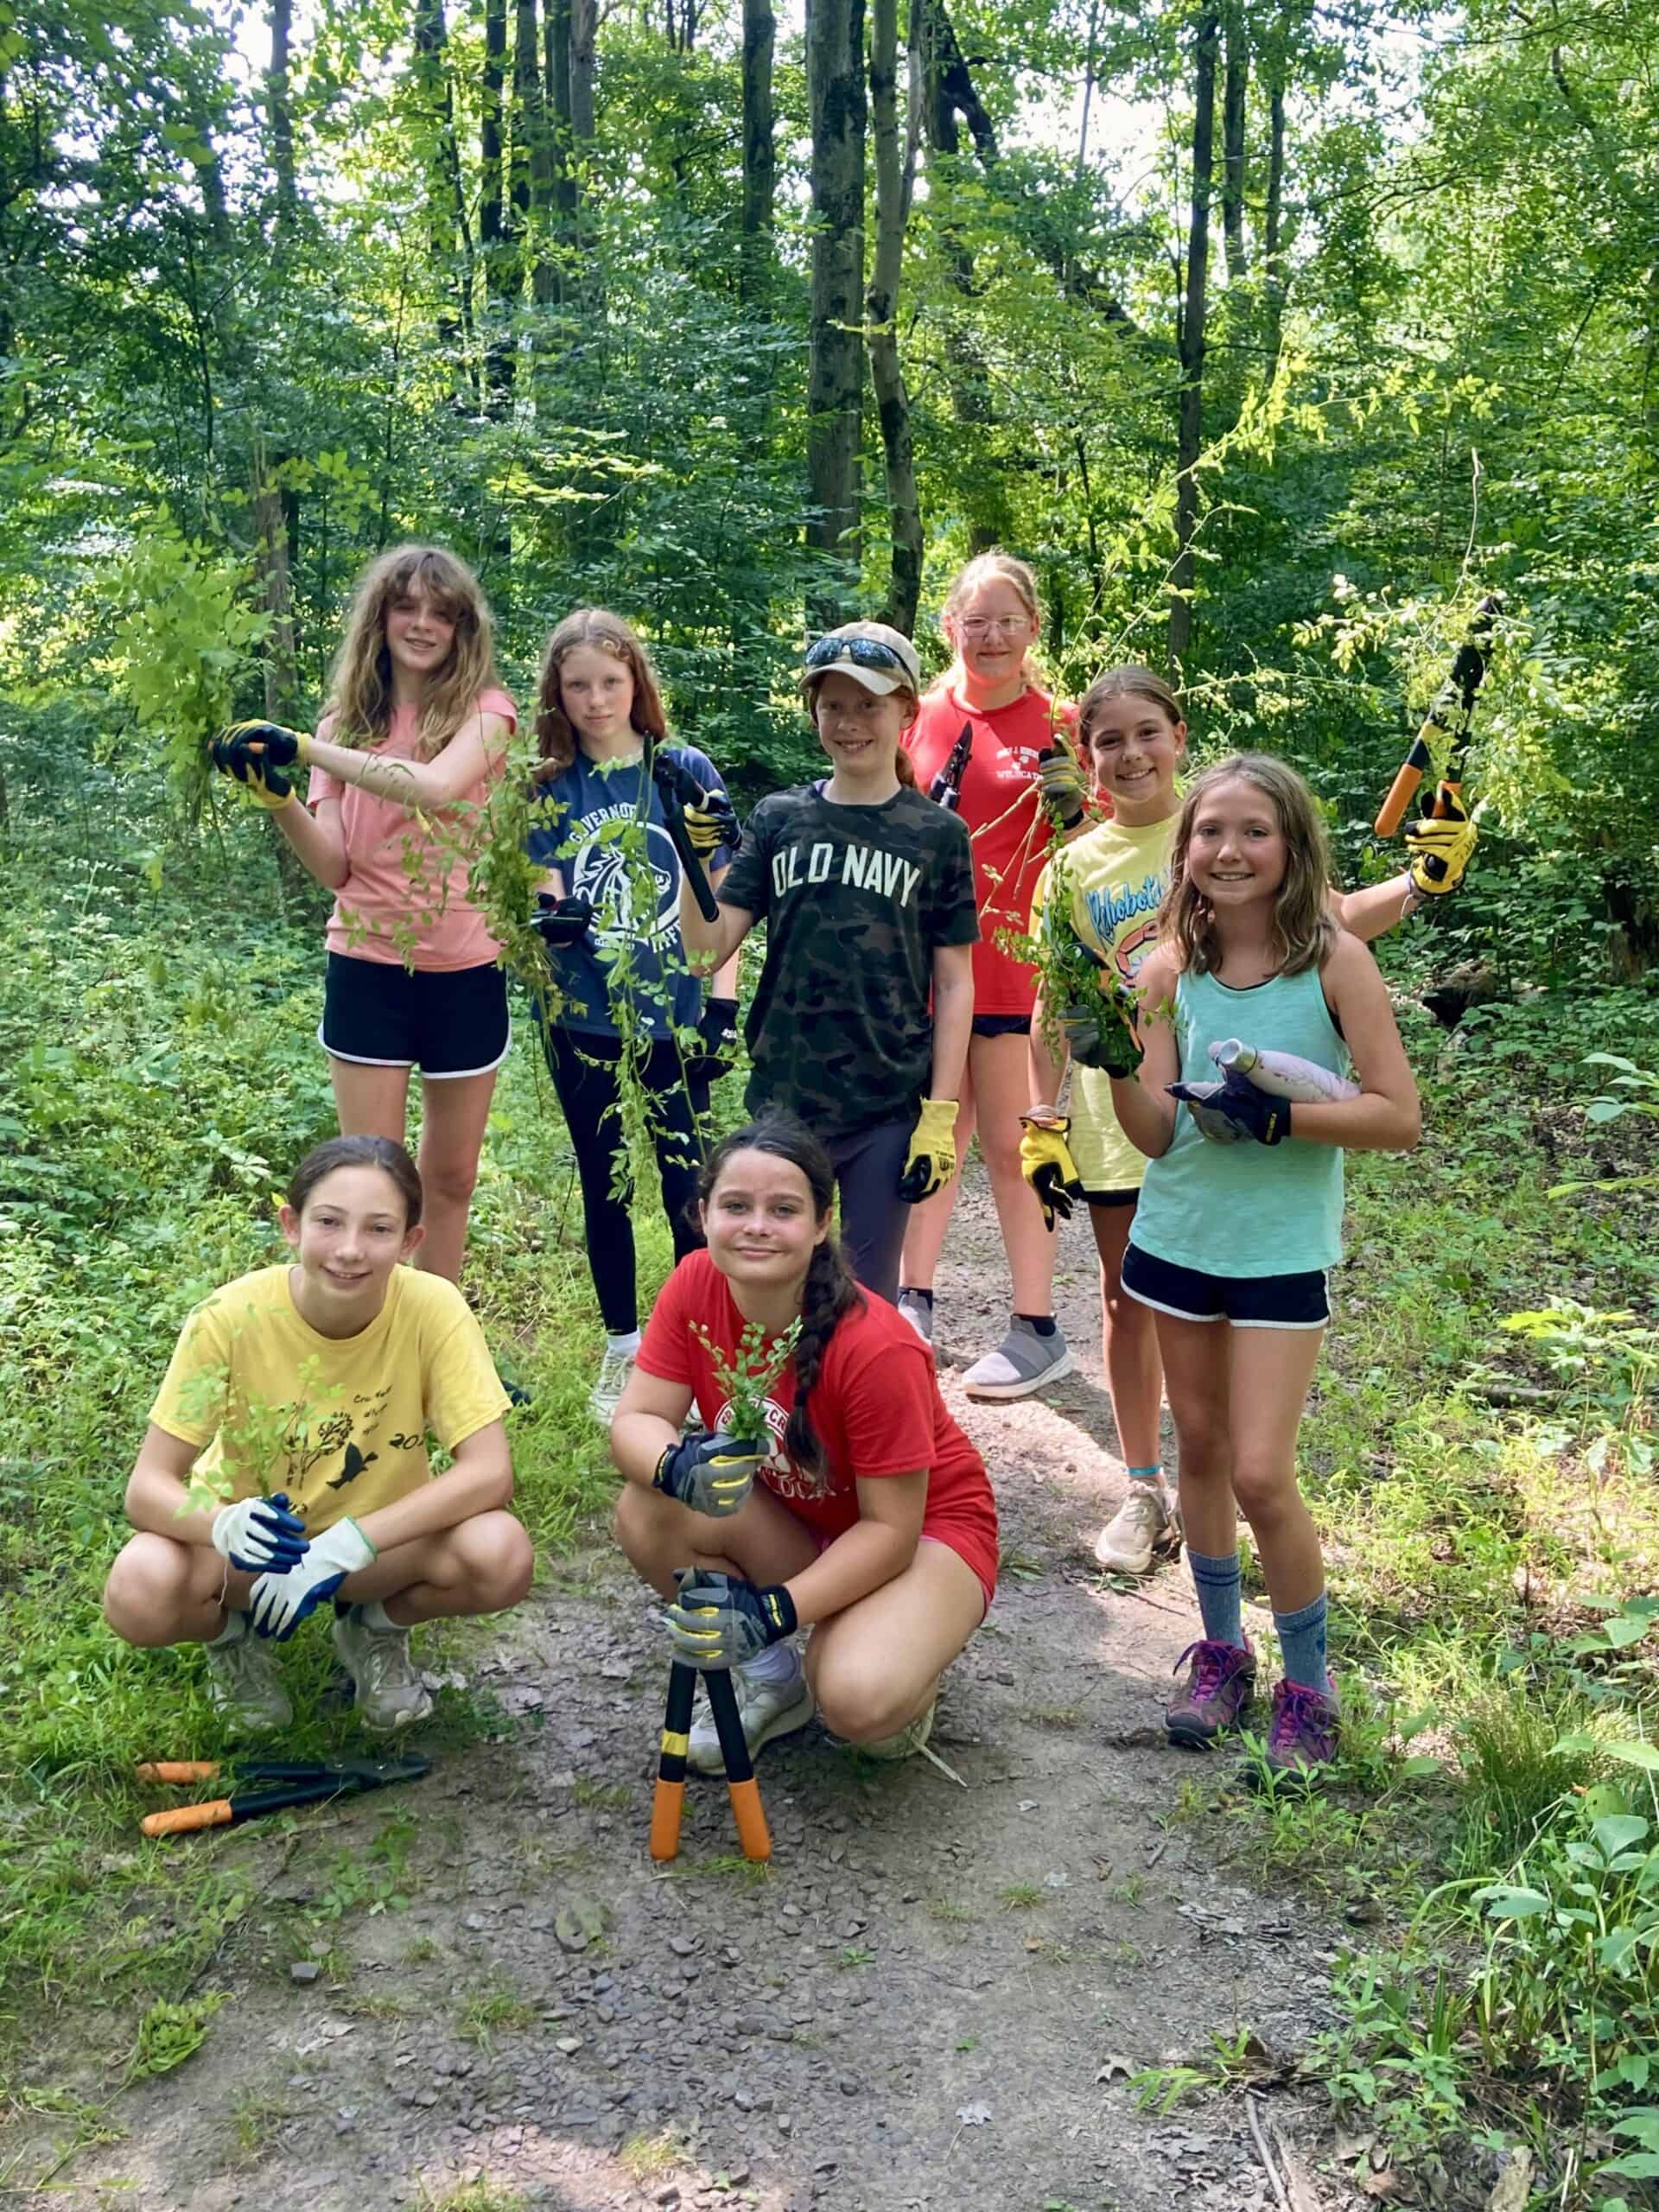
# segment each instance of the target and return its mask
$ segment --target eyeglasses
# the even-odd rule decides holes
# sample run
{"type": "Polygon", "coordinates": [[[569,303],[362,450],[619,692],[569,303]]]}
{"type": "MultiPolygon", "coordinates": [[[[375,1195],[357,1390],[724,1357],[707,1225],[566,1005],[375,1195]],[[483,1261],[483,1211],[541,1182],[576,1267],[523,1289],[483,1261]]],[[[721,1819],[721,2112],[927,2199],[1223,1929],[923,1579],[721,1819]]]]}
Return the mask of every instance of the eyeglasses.
{"type": "Polygon", "coordinates": [[[969,618],[958,620],[957,626],[960,634],[976,641],[993,633],[1012,638],[1029,630],[1031,617],[1023,613],[1017,617],[993,618],[969,618]]]}
{"type": "Polygon", "coordinates": [[[845,638],[832,633],[818,639],[805,653],[804,668],[814,671],[842,663],[897,672],[908,677],[912,672],[902,657],[893,649],[880,640],[862,637],[845,638]]]}

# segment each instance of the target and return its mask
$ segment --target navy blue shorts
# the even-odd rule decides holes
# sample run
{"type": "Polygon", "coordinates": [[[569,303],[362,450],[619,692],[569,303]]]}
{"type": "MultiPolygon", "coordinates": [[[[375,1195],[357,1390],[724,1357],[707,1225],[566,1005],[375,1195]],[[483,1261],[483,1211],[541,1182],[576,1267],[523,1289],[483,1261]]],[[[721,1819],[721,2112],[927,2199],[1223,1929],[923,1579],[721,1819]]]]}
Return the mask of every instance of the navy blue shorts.
{"type": "Polygon", "coordinates": [[[1128,1295],[1152,1309],[1196,1322],[1229,1321],[1235,1326],[1306,1331],[1323,1328],[1331,1318],[1325,1274],[1320,1270],[1249,1278],[1224,1277],[1183,1267],[1149,1255],[1130,1241],[1124,1253],[1121,1286],[1128,1295]]]}
{"type": "Polygon", "coordinates": [[[493,963],[444,971],[409,970],[400,963],[372,962],[331,952],[327,957],[324,1012],[318,1039],[330,1056],[352,1064],[418,1069],[426,1079],[455,1079],[493,1071],[503,1063],[512,1043],[505,972],[493,963]]]}
{"type": "Polygon", "coordinates": [[[983,1038],[997,1038],[1008,1035],[1029,1035],[1032,1024],[1032,1015],[1012,1014],[976,1014],[972,1018],[971,1034],[983,1038]]]}

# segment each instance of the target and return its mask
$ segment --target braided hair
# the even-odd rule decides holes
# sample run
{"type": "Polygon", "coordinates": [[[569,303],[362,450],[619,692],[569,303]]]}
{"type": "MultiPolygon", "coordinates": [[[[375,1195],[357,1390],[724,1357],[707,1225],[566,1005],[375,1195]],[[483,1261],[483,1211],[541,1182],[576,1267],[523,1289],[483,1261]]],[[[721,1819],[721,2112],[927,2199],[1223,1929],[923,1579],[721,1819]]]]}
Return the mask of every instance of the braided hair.
{"type": "MultiPolygon", "coordinates": [[[[783,1442],[793,1464],[822,1491],[827,1489],[829,1471],[823,1445],[811,1421],[809,1402],[834,1331],[846,1313],[866,1304],[834,1226],[813,1251],[802,1289],[800,1329],[794,1352],[797,1390],[783,1442]]],[[[817,1223],[828,1224],[835,1195],[834,1169],[826,1150],[798,1120],[785,1113],[770,1113],[727,1135],[707,1158],[699,1177],[699,1195],[706,1207],[728,1161],[740,1152],[753,1150],[770,1154],[798,1168],[808,1185],[817,1223]]]]}

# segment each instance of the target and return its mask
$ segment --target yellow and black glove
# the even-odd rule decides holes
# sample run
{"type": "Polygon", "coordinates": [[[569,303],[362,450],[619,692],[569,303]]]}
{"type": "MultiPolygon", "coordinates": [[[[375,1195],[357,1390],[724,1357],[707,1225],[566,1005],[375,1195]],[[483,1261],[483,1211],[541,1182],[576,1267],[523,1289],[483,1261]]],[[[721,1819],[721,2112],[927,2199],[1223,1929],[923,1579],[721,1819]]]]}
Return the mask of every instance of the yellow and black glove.
{"type": "Polygon", "coordinates": [[[1083,820],[1088,793],[1085,775],[1071,741],[1065,732],[1057,732],[1052,744],[1044,749],[1039,759],[1037,772],[1044,802],[1062,830],[1071,830],[1083,820]]]}
{"type": "Polygon", "coordinates": [[[273,812],[287,805],[294,798],[291,779],[282,771],[308,759],[309,740],[302,734],[265,721],[245,721],[228,726],[212,741],[212,764],[219,772],[232,776],[251,803],[273,812]]]}
{"type": "Polygon", "coordinates": [[[1022,1175],[1034,1193],[1042,1210],[1046,1229],[1053,1231],[1057,1218],[1070,1220],[1073,1209],[1073,1200],[1084,1198],[1083,1186],[1065,1140],[1070,1129],[1070,1118],[1056,1114],[1021,1116],[1020,1167],[1022,1175]]]}
{"type": "Polygon", "coordinates": [[[905,1166],[899,1182],[898,1196],[907,1202],[917,1203],[933,1196],[952,1179],[957,1168],[955,1128],[959,1109],[957,1100],[924,1098],[912,1134],[905,1166]]]}
{"type": "Polygon", "coordinates": [[[1410,823],[1404,832],[1410,855],[1409,872],[1413,890],[1426,898],[1443,897],[1460,887],[1478,840],[1478,830],[1459,793],[1443,784],[1435,804],[1446,811],[1410,823]]]}

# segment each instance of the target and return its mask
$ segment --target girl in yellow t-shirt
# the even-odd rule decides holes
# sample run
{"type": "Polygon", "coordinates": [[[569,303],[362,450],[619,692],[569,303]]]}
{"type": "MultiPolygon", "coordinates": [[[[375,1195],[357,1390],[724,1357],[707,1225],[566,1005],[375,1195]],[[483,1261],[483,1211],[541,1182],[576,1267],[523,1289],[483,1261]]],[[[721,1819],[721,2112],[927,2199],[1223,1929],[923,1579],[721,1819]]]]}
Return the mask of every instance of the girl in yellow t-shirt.
{"type": "Polygon", "coordinates": [[[114,1561],[103,1599],[115,1633],[137,1646],[204,1643],[214,1707],[242,1726],[283,1726],[292,1718],[271,1648],[338,1592],[334,1637],[365,1722],[385,1730],[411,1726],[431,1708],[409,1649],[410,1627],[426,1619],[502,1611],[525,1595],[533,1564],[529,1539],[509,1508],[513,1474],[502,1419],[509,1405],[474,1316],[452,1282],[406,1266],[423,1239],[421,1179],[404,1148],[382,1136],[344,1136],[314,1148],[294,1173],[280,1222],[294,1261],[241,1277],[200,1304],[188,1318],[155,1403],[124,1503],[137,1533],[114,1561]],[[187,1485],[194,1476],[231,1502],[191,1511],[187,1485]],[[435,1481],[426,1454],[429,1430],[454,1461],[435,1481]]]}

